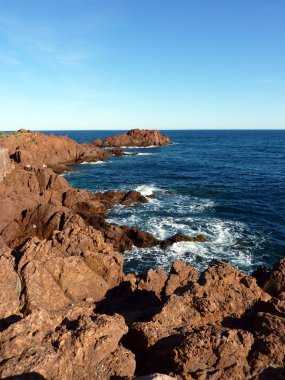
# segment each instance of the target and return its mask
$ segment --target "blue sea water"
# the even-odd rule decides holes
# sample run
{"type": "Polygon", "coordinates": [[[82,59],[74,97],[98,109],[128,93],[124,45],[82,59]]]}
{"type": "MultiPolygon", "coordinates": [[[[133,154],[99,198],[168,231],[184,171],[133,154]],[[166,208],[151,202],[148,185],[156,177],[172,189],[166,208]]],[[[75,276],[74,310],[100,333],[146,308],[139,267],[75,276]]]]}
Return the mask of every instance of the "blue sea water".
{"type": "MultiPolygon", "coordinates": [[[[152,233],[159,239],[164,239],[176,233],[181,233],[192,236],[203,233],[209,240],[205,243],[180,242],[165,250],[156,247],[147,249],[135,248],[125,254],[125,272],[135,271],[142,272],[151,267],[161,266],[168,270],[175,259],[182,259],[201,270],[208,266],[212,259],[220,258],[248,273],[261,264],[270,266],[284,255],[285,231],[285,131],[188,131],[164,131],[175,144],[163,147],[151,148],[124,149],[126,151],[139,153],[135,156],[113,157],[104,162],[76,165],[74,170],[64,175],[71,185],[94,192],[115,189],[129,190],[136,189],[149,197],[149,203],[135,206],[116,206],[110,212],[108,220],[123,225],[138,226],[152,233]]],[[[80,143],[120,133],[121,131],[66,131],[54,133],[67,135],[80,143]]]]}

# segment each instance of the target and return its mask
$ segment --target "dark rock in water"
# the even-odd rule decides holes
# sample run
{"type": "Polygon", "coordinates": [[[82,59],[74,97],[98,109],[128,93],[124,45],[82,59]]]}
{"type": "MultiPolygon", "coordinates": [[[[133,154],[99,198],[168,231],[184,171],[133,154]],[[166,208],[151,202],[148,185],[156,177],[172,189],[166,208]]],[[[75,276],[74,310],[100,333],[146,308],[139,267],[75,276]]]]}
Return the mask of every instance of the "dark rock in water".
{"type": "Polygon", "coordinates": [[[140,147],[153,146],[159,146],[171,144],[171,142],[167,136],[162,134],[157,130],[148,130],[132,129],[128,133],[115,136],[109,137],[103,140],[96,140],[92,143],[96,146],[101,147],[113,147],[134,146],[140,147]]]}
{"type": "Polygon", "coordinates": [[[159,240],[154,237],[151,233],[144,231],[143,231],[136,227],[130,227],[124,226],[122,228],[127,236],[133,243],[136,247],[144,248],[151,247],[158,245],[159,245],[159,240]]]}
{"type": "Polygon", "coordinates": [[[129,205],[137,203],[147,203],[148,201],[148,199],[139,192],[134,190],[127,192],[126,194],[123,199],[122,198],[121,204],[125,205],[129,205]]]}
{"type": "Polygon", "coordinates": [[[134,156],[138,154],[136,153],[128,153],[124,152],[122,148],[115,148],[111,149],[111,152],[112,156],[134,156]]]}
{"type": "Polygon", "coordinates": [[[165,249],[174,244],[174,243],[183,242],[205,242],[208,240],[205,236],[201,235],[199,235],[192,237],[181,234],[175,234],[175,235],[161,242],[161,248],[165,249]]]}
{"type": "Polygon", "coordinates": [[[134,191],[125,192],[121,191],[109,191],[96,193],[96,199],[102,203],[107,207],[109,208],[117,204],[129,205],[137,203],[147,203],[148,199],[141,194],[140,192],[136,191],[132,190],[134,191]]]}

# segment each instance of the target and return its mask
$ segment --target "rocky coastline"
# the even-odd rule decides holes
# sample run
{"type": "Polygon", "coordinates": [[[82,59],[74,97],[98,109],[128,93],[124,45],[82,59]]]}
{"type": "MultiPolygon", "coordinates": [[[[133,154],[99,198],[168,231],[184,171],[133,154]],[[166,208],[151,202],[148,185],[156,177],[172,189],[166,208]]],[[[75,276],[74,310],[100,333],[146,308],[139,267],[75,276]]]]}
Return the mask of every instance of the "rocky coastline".
{"type": "Polygon", "coordinates": [[[108,210],[116,204],[129,205],[148,202],[147,198],[138,192],[109,191],[102,193],[93,193],[72,188],[59,173],[69,169],[70,165],[101,160],[122,155],[124,146],[163,146],[171,143],[169,139],[157,131],[133,130],[125,134],[86,144],[79,144],[64,136],[59,137],[24,130],[0,138],[0,187],[0,378],[21,379],[171,379],[200,380],[285,379],[285,259],[281,260],[271,269],[261,267],[249,276],[217,259],[200,275],[195,268],[179,260],[174,261],[169,275],[161,268],[149,269],[146,274],[123,273],[123,254],[134,245],[140,247],[159,245],[164,248],[176,242],[194,240],[204,243],[205,236],[188,237],[179,234],[161,242],[151,234],[136,227],[120,226],[106,221],[108,210]]]}

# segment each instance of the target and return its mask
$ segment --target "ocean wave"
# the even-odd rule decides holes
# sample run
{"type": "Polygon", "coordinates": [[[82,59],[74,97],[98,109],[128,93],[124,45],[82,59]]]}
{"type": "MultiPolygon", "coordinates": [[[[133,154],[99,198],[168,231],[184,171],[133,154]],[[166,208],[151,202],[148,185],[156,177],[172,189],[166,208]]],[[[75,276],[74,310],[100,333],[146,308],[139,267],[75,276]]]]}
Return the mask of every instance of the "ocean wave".
{"type": "Polygon", "coordinates": [[[135,190],[139,192],[146,197],[151,196],[156,192],[160,191],[164,191],[163,190],[153,184],[148,185],[144,184],[145,185],[140,185],[135,188],[135,190]]]}
{"type": "MultiPolygon", "coordinates": [[[[258,262],[252,255],[252,246],[257,247],[261,242],[259,237],[252,234],[248,231],[246,226],[239,223],[216,220],[208,220],[206,224],[204,220],[203,226],[195,226],[194,230],[190,226],[180,225],[179,228],[184,229],[184,233],[189,236],[194,236],[201,233],[209,240],[205,242],[179,242],[164,250],[159,247],[155,247],[144,249],[135,247],[125,254],[125,264],[126,270],[134,270],[138,265],[138,260],[142,260],[142,267],[145,271],[146,259],[149,263],[149,266],[154,267],[159,266],[169,271],[174,260],[180,259],[195,267],[200,271],[206,269],[213,259],[221,259],[242,270],[248,272],[254,269],[257,265],[262,264],[262,259],[258,262]]],[[[169,229],[164,230],[168,222],[164,221],[155,228],[152,232],[157,238],[164,239],[173,233],[169,234],[169,229]]],[[[172,224],[173,229],[172,232],[177,229],[179,222],[172,224]]]]}
{"type": "Polygon", "coordinates": [[[98,161],[90,162],[84,161],[80,164],[83,165],[91,165],[104,164],[107,162],[105,161],[98,161]]]}
{"type": "Polygon", "coordinates": [[[138,153],[135,155],[142,156],[147,156],[154,155],[158,155],[158,153],[140,153],[142,152],[138,153]]]}
{"type": "Polygon", "coordinates": [[[159,148],[162,146],[155,145],[152,145],[148,146],[123,146],[119,148],[126,149],[146,149],[159,148]]]}

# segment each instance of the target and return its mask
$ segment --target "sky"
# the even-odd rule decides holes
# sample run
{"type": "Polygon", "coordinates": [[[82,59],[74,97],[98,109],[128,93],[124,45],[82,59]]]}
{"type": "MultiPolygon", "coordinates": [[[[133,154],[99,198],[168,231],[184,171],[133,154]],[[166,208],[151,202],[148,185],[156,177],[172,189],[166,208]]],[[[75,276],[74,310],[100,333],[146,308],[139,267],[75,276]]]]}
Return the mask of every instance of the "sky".
{"type": "Polygon", "coordinates": [[[0,0],[0,130],[16,130],[22,128],[38,130],[155,128],[162,129],[285,129],[285,0],[41,0],[0,0]]]}

